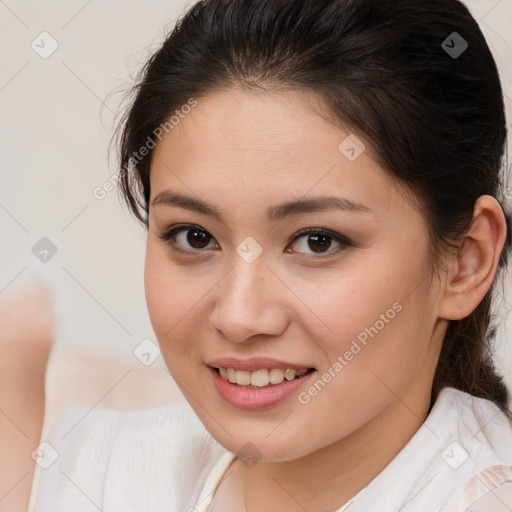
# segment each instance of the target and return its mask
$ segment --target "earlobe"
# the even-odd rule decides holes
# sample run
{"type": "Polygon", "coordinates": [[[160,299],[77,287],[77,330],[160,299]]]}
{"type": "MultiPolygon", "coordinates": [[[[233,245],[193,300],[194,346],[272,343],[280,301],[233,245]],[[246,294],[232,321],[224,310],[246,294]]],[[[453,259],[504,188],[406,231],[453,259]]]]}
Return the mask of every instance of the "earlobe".
{"type": "Polygon", "coordinates": [[[473,212],[473,218],[469,228],[462,240],[457,256],[450,260],[443,293],[439,307],[439,317],[450,320],[460,320],[473,312],[489,290],[496,274],[500,257],[506,239],[506,220],[501,207],[496,199],[485,194],[477,199],[473,212]]]}

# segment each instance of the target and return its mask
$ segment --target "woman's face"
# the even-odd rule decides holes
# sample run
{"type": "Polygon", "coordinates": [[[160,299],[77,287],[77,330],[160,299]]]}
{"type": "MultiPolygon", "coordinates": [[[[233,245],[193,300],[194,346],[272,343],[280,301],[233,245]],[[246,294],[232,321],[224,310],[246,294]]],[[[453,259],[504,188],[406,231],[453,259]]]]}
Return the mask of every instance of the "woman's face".
{"type": "Polygon", "coordinates": [[[266,460],[294,460],[360,432],[383,429],[402,420],[418,424],[428,402],[445,321],[437,319],[442,284],[431,276],[427,262],[427,228],[421,216],[371,157],[368,140],[364,151],[348,137],[351,131],[334,127],[313,111],[323,106],[311,96],[292,92],[266,95],[232,89],[204,96],[159,142],[152,155],[149,224],[145,273],[145,289],[151,321],[169,370],[192,407],[213,436],[230,451],[266,460]],[[158,237],[180,223],[187,225],[167,241],[158,237]]]}

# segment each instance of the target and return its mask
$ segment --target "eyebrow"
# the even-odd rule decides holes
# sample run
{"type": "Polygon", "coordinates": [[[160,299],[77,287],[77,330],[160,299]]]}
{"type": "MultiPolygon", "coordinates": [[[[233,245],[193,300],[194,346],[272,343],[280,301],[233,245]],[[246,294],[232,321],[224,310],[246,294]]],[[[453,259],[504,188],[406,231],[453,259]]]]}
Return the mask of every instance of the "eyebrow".
{"type": "MultiPolygon", "coordinates": [[[[336,210],[361,213],[375,213],[371,209],[364,205],[357,203],[346,198],[331,196],[317,196],[313,198],[294,200],[278,205],[267,208],[267,215],[270,220],[275,221],[291,216],[309,213],[336,210]]],[[[163,191],[156,195],[151,204],[152,207],[160,205],[174,206],[193,211],[212,217],[224,223],[222,213],[216,207],[196,198],[169,191],[163,191]]]]}

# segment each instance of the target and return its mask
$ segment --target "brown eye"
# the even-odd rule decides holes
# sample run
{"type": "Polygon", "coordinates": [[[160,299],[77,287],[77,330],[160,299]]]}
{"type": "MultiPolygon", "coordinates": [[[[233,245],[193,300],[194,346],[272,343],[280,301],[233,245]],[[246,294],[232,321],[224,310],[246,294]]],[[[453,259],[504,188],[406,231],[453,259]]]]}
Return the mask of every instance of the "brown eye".
{"type": "Polygon", "coordinates": [[[332,242],[332,238],[323,234],[318,234],[316,235],[308,235],[308,246],[315,252],[323,252],[331,246],[332,242]]]}
{"type": "Polygon", "coordinates": [[[185,225],[178,225],[163,233],[156,236],[166,241],[170,241],[182,249],[187,250],[198,250],[207,248],[210,243],[215,238],[205,230],[197,226],[185,225]]]}
{"type": "Polygon", "coordinates": [[[202,249],[206,247],[212,238],[208,233],[195,229],[189,230],[184,231],[178,235],[177,240],[181,235],[186,233],[186,242],[194,248],[198,249],[202,249]]]}
{"type": "Polygon", "coordinates": [[[292,242],[296,247],[294,251],[295,252],[310,254],[326,254],[328,255],[336,253],[345,248],[351,246],[351,244],[349,240],[336,233],[332,233],[323,229],[309,228],[298,233],[292,242]],[[330,250],[333,246],[334,244],[334,249],[330,250]]]}

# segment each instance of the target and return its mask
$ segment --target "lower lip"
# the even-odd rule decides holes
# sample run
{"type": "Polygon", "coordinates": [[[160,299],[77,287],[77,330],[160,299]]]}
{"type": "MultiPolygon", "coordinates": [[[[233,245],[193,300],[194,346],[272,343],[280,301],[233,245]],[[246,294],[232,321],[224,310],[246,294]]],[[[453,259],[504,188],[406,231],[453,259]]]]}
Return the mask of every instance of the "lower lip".
{"type": "Polygon", "coordinates": [[[276,405],[288,398],[316,372],[311,372],[307,373],[301,377],[289,381],[285,380],[283,383],[274,385],[271,387],[259,389],[253,388],[248,388],[231,383],[223,378],[215,369],[209,367],[213,380],[218,392],[227,403],[239,408],[251,410],[268,408],[276,405]]]}

